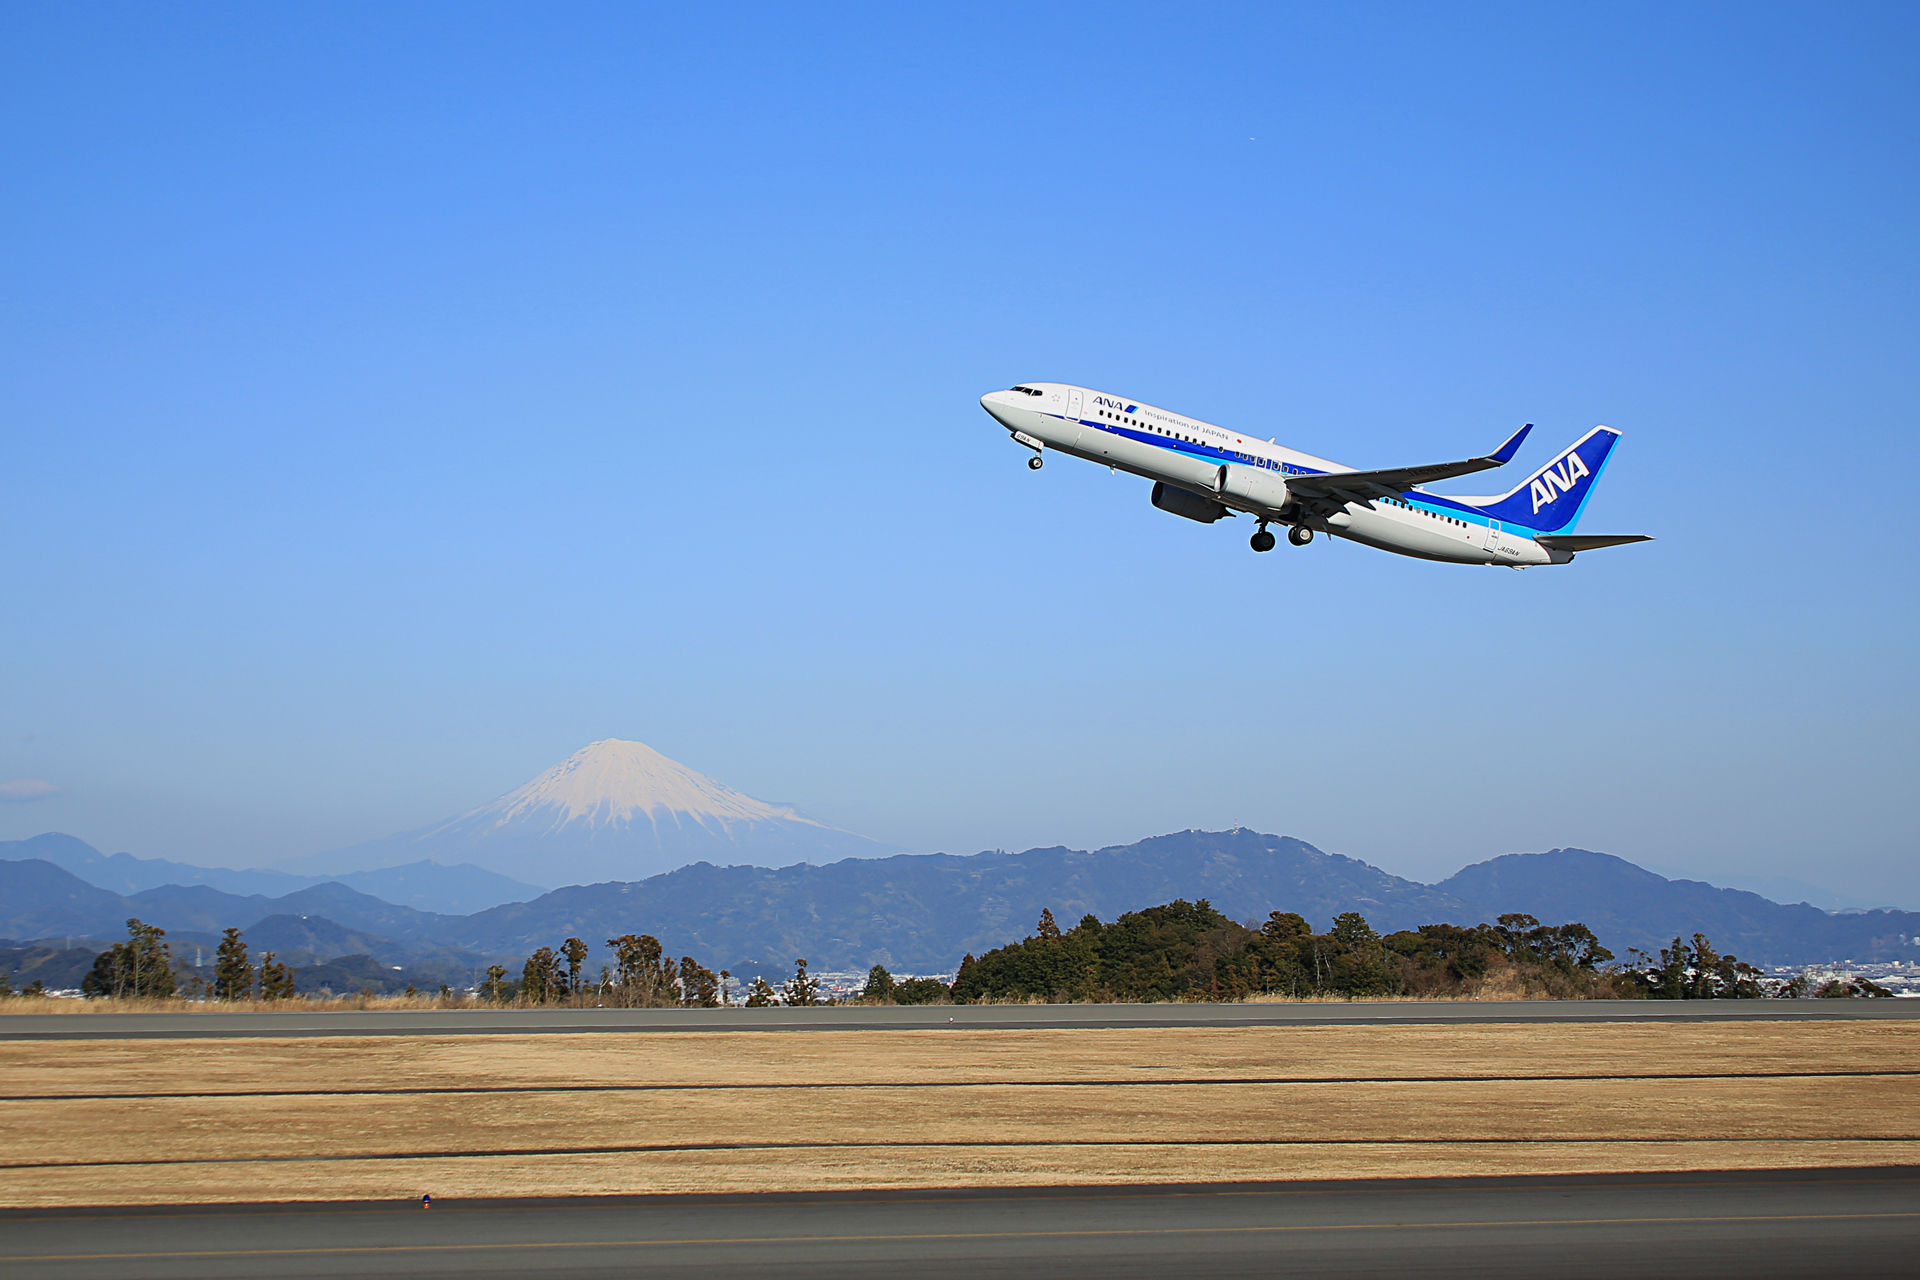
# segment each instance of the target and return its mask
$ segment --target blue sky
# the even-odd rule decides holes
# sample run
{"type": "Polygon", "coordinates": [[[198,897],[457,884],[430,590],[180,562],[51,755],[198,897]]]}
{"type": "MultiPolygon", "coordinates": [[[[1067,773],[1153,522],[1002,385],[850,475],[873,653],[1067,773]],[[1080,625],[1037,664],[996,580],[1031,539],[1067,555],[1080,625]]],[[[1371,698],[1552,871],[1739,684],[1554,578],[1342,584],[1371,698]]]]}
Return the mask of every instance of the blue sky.
{"type": "Polygon", "coordinates": [[[1724,882],[1775,874],[1916,906],[1915,547],[1900,482],[1916,465],[1916,11],[1909,6],[138,6],[5,5],[1,46],[0,565],[5,571],[0,778],[49,782],[62,794],[0,805],[0,838],[64,829],[107,849],[241,866],[386,835],[483,803],[597,737],[636,738],[740,788],[912,850],[1092,846],[1243,822],[1430,880],[1490,855],[1574,844],[1724,882]],[[1602,421],[1626,433],[1580,527],[1660,539],[1528,573],[1430,565],[1343,545],[1249,553],[1244,520],[1203,528],[1151,509],[1145,483],[1060,459],[1036,475],[976,405],[980,393],[1025,379],[1080,381],[1367,467],[1463,457],[1537,422],[1516,473],[1602,421]]]}

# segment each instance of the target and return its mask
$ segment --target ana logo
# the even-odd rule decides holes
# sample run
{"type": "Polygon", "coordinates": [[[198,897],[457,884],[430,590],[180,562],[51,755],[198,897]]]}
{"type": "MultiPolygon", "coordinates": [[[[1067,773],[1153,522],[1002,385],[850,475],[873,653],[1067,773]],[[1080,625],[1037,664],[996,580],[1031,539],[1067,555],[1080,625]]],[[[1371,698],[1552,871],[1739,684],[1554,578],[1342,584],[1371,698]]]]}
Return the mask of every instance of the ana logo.
{"type": "Polygon", "coordinates": [[[1558,467],[1550,466],[1531,482],[1532,513],[1537,513],[1543,506],[1552,504],[1560,494],[1572,490],[1576,480],[1591,475],[1577,452],[1571,452],[1560,461],[1558,467]]]}

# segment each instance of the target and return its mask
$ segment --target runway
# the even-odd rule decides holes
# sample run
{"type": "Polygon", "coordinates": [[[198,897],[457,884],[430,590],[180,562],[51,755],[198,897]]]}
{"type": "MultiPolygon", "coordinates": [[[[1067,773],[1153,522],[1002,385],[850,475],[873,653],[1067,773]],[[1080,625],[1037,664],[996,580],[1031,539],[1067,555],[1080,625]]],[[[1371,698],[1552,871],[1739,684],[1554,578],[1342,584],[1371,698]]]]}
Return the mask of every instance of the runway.
{"type": "Polygon", "coordinates": [[[0,1018],[0,1040],[551,1034],[627,1032],[906,1030],[954,1027],[1015,1030],[1299,1026],[1705,1022],[1807,1020],[1900,1020],[1920,1018],[1920,999],[1822,1000],[1361,1001],[1334,1003],[1215,1004],[1197,1003],[1129,1004],[858,1006],[746,1009],[465,1009],[384,1011],[12,1014],[0,1018]]]}
{"type": "Polygon", "coordinates": [[[774,1276],[830,1280],[848,1277],[1031,1277],[1454,1276],[1665,1277],[1911,1276],[1920,1235],[1920,1168],[1849,1170],[1028,1189],[736,1196],[673,1196],[418,1203],[280,1205],[0,1212],[0,1265],[12,1276],[65,1280],[155,1278],[538,1275],[557,1278],[636,1273],[662,1277],[774,1276]]]}

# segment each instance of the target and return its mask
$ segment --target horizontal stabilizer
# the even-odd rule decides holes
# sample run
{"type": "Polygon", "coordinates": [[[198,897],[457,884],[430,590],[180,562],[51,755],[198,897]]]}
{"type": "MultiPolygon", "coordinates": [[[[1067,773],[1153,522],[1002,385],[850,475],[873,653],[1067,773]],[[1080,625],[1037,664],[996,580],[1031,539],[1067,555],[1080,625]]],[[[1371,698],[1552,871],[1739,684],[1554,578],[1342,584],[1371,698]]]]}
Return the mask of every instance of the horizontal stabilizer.
{"type": "Polygon", "coordinates": [[[1574,553],[1614,546],[1653,540],[1650,535],[1554,535],[1544,534],[1534,536],[1533,540],[1550,549],[1562,550],[1574,553]]]}

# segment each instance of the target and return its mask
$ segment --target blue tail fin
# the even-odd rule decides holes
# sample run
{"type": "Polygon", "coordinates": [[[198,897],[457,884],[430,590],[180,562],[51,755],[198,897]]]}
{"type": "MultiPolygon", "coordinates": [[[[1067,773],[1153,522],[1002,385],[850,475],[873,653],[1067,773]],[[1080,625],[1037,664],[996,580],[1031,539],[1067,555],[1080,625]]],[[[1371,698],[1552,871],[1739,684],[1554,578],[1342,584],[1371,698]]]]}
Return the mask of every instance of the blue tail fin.
{"type": "Polygon", "coordinates": [[[1496,498],[1456,499],[1471,504],[1487,516],[1542,533],[1553,533],[1571,529],[1577,520],[1620,433],[1602,425],[1594,429],[1514,489],[1496,498]]]}

